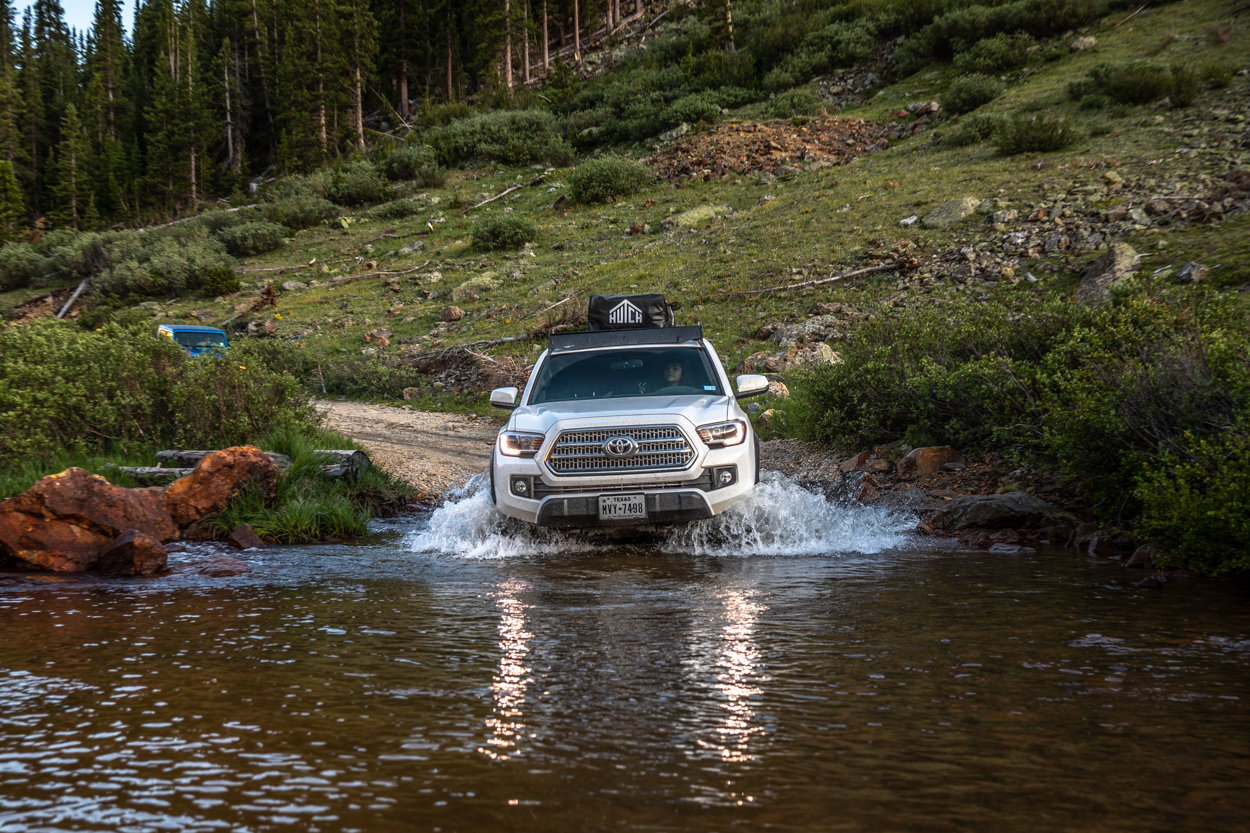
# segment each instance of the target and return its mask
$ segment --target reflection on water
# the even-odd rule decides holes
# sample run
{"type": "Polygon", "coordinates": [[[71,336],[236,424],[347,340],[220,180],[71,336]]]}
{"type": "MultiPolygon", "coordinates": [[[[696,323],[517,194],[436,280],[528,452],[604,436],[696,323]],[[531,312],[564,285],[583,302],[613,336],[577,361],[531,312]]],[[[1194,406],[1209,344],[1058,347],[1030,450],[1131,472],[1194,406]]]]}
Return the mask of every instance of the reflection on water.
{"type": "Polygon", "coordinates": [[[515,751],[524,732],[523,708],[530,669],[525,664],[529,650],[527,641],[534,636],[526,631],[525,610],[526,606],[518,597],[529,587],[525,581],[511,579],[502,584],[497,604],[501,613],[499,623],[499,667],[492,684],[493,710],[485,722],[490,735],[486,746],[478,750],[492,759],[505,760],[515,751]]]}
{"type": "Polygon", "coordinates": [[[869,515],[853,549],[733,556],[724,544],[695,553],[606,547],[488,558],[412,551],[425,527],[393,523],[366,545],[247,552],[254,574],[236,579],[93,580],[0,588],[0,830],[189,831],[725,830],[735,826],[792,830],[1227,830],[1244,828],[1250,809],[1250,593],[1233,582],[1170,582],[1163,591],[1136,590],[1132,571],[1067,551],[1021,557],[887,545],[900,533],[869,515]]]}

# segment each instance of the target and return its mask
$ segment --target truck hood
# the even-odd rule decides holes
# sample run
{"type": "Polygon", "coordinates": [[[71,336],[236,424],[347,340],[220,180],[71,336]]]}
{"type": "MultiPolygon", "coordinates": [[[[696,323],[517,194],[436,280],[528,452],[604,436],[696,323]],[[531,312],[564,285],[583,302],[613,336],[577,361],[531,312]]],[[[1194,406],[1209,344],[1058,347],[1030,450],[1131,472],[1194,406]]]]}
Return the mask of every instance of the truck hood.
{"type": "Polygon", "coordinates": [[[691,428],[729,419],[732,399],[724,395],[709,396],[693,395],[630,397],[606,399],[576,400],[521,407],[514,411],[508,429],[546,434],[560,422],[566,427],[618,426],[649,424],[663,424],[684,420],[691,428]]]}

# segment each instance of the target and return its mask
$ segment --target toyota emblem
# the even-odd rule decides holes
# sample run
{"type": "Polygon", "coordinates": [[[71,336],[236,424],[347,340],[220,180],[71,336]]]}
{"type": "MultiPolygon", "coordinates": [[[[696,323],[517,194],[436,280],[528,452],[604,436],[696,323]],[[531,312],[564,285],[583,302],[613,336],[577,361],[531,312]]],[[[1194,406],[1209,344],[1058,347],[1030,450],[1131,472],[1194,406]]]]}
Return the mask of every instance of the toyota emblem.
{"type": "Polygon", "coordinates": [[[615,436],[607,439],[603,444],[602,448],[605,455],[615,459],[625,459],[633,456],[638,451],[638,442],[631,437],[627,436],[615,436]]]}

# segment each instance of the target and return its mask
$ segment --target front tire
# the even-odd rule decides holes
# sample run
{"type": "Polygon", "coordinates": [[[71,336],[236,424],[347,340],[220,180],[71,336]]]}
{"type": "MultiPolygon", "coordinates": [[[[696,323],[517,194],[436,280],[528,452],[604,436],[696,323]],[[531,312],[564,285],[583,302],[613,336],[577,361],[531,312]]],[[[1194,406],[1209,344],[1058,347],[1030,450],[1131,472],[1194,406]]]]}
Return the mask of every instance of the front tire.
{"type": "Polygon", "coordinates": [[[495,477],[495,467],[494,463],[495,459],[495,451],[492,449],[489,466],[490,482],[490,496],[492,505],[497,505],[497,501],[495,477]]]}

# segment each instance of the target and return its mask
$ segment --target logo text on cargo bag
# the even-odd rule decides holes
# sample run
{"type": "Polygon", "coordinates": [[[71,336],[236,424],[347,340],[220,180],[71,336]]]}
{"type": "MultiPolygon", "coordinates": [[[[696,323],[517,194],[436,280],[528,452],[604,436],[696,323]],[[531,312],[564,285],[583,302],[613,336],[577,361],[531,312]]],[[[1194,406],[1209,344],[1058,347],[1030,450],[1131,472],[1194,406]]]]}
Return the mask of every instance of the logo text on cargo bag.
{"type": "Polygon", "coordinates": [[[643,321],[643,311],[629,300],[623,300],[612,309],[609,314],[609,322],[616,325],[627,324],[641,324],[643,321]]]}

